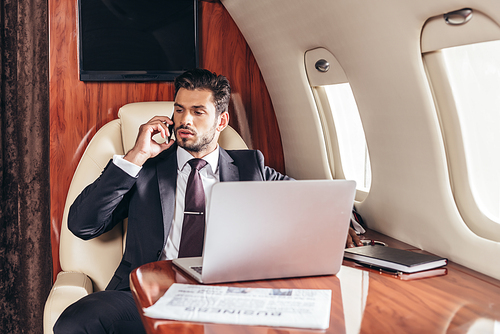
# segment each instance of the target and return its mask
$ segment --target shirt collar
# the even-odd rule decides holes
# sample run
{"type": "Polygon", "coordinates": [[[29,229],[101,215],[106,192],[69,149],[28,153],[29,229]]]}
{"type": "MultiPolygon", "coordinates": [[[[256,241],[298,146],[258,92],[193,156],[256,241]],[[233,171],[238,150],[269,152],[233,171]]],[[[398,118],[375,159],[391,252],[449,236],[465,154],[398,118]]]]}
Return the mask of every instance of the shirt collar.
{"type": "MultiPolygon", "coordinates": [[[[176,154],[177,154],[178,169],[182,171],[188,161],[194,158],[189,152],[182,148],[183,147],[178,146],[176,154]]],[[[219,157],[219,145],[217,145],[217,147],[214,151],[207,155],[202,158],[204,160],[209,164],[214,175],[215,173],[216,175],[218,165],[219,157]]]]}

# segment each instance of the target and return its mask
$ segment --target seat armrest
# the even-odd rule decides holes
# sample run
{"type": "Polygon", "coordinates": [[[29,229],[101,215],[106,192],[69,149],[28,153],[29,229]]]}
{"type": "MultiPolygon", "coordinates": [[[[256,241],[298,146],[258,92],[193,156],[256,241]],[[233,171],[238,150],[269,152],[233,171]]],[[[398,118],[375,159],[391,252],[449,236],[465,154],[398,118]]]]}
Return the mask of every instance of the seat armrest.
{"type": "Polygon", "coordinates": [[[60,272],[57,277],[56,281],[53,286],[47,299],[44,310],[44,316],[43,320],[44,326],[44,334],[53,334],[53,327],[60,315],[67,307],[81,298],[93,292],[93,287],[92,282],[88,276],[82,273],[74,272],[60,272]]]}

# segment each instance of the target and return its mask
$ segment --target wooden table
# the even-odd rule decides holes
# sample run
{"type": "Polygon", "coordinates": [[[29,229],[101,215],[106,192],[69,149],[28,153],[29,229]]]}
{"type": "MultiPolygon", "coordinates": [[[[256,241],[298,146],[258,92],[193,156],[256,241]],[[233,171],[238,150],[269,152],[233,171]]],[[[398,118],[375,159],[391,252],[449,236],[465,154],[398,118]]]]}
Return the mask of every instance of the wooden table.
{"type": "MultiPolygon", "coordinates": [[[[411,280],[403,280],[399,277],[359,266],[353,262],[344,260],[341,271],[336,276],[326,276],[257,281],[220,284],[232,286],[256,288],[287,288],[332,289],[332,301],[330,326],[326,331],[254,326],[241,326],[201,323],[194,323],[153,319],[142,316],[142,320],[148,333],[215,333],[219,334],[234,333],[282,334],[289,333],[471,333],[497,333],[500,329],[500,281],[496,280],[453,263],[448,264],[446,273],[435,277],[411,280]]],[[[150,306],[156,302],[173,283],[198,284],[172,265],[171,261],[160,261],[141,266],[132,272],[130,277],[132,289],[136,303],[142,315],[142,308],[150,306]]],[[[363,238],[382,240],[392,247],[420,252],[421,251],[389,237],[370,231],[363,238]]]]}

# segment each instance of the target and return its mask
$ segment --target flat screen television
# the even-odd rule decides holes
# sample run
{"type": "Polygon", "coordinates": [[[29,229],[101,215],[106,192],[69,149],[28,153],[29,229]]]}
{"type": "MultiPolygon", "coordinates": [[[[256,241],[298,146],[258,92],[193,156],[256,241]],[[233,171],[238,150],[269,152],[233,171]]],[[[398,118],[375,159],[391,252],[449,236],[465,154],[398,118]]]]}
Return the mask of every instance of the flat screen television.
{"type": "Polygon", "coordinates": [[[81,81],[171,81],[185,70],[198,67],[198,0],[78,0],[79,18],[79,64],[81,81]]]}

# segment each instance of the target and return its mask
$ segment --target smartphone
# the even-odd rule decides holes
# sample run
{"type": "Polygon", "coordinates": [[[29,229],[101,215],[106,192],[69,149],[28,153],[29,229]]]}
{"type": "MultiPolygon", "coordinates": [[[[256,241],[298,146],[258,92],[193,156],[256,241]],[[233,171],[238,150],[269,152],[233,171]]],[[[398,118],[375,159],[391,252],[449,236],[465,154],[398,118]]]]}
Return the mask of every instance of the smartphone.
{"type": "Polygon", "coordinates": [[[167,140],[168,143],[172,137],[172,136],[174,129],[174,124],[170,124],[169,126],[168,124],[168,128],[169,134],[167,140]]]}

